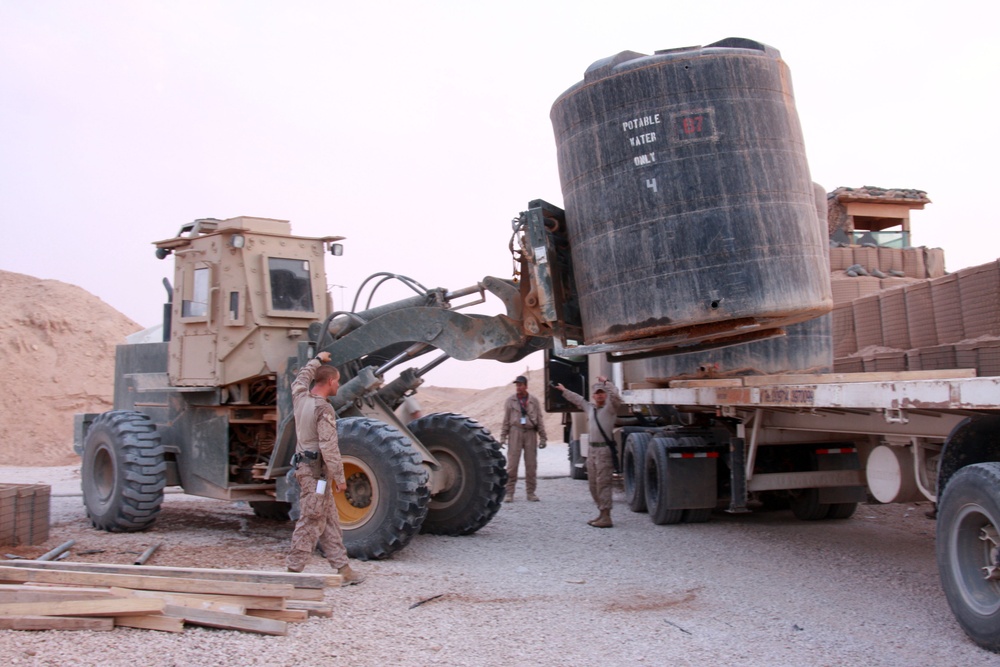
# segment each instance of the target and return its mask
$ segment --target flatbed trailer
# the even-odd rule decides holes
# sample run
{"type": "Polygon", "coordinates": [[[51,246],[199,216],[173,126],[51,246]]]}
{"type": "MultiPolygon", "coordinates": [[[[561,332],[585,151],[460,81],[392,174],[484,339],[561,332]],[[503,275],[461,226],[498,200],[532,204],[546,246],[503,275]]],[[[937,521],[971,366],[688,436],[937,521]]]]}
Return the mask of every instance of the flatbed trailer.
{"type": "Polygon", "coordinates": [[[621,398],[631,414],[616,431],[627,498],[632,511],[647,511],[657,525],[705,521],[717,508],[737,514],[763,507],[790,507],[798,518],[808,520],[850,518],[859,502],[933,502],[936,519],[937,559],[944,591],[957,620],[971,638],[986,649],[1000,650],[1000,377],[977,377],[971,369],[914,372],[780,375],[674,381],[664,388],[625,383],[621,398]],[[674,414],[673,424],[664,425],[663,414],[674,414]]]}

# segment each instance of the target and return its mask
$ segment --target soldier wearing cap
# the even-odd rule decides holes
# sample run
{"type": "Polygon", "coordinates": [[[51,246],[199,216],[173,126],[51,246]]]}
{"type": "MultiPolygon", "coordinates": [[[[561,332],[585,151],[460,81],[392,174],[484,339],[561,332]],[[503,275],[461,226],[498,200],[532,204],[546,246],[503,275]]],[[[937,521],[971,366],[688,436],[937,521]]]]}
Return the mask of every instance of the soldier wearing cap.
{"type": "Polygon", "coordinates": [[[501,429],[500,440],[508,445],[507,466],[508,480],[506,486],[505,502],[513,502],[520,459],[523,451],[525,466],[525,484],[528,501],[539,501],[536,494],[537,480],[537,448],[545,448],[547,440],[542,410],[538,399],[527,392],[527,377],[518,375],[514,380],[515,393],[504,402],[504,414],[501,429]]]}
{"type": "Polygon", "coordinates": [[[560,384],[555,385],[556,389],[562,392],[566,400],[583,410],[588,415],[589,429],[589,449],[586,462],[590,492],[599,511],[599,516],[589,521],[589,525],[601,528],[609,528],[613,526],[610,514],[612,506],[612,489],[614,464],[607,437],[613,437],[613,429],[621,399],[618,389],[603,376],[597,376],[597,382],[591,388],[592,403],[560,384]]]}

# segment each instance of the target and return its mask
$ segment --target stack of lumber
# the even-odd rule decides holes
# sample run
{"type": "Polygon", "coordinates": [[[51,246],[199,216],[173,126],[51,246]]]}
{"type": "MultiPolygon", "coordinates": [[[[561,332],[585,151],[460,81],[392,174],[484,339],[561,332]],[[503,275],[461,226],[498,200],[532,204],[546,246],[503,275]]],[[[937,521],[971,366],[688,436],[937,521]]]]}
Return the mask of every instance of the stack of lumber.
{"type": "Polygon", "coordinates": [[[340,575],[298,573],[37,561],[25,560],[0,566],[0,628],[29,630],[62,629],[110,630],[117,626],[179,632],[188,624],[274,635],[286,635],[287,623],[305,620],[310,615],[331,617],[332,609],[323,603],[325,586],[340,586],[340,575]]]}

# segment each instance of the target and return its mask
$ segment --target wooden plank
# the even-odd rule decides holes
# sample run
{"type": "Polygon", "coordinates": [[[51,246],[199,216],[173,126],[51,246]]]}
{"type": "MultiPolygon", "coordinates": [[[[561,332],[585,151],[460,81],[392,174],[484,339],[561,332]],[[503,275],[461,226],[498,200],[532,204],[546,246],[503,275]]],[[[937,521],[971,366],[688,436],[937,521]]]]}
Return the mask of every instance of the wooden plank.
{"type": "Polygon", "coordinates": [[[62,600],[79,600],[105,598],[113,596],[107,588],[66,587],[13,584],[0,584],[0,603],[15,602],[32,602],[49,600],[53,601],[62,600]]]}
{"type": "Polygon", "coordinates": [[[331,618],[333,614],[333,610],[331,606],[325,603],[297,600],[287,600],[285,603],[286,608],[290,610],[303,610],[308,611],[311,616],[331,618]]]}
{"type": "Polygon", "coordinates": [[[86,618],[57,616],[0,616],[0,629],[13,630],[76,630],[111,631],[114,627],[114,619],[101,617],[86,618]]]}
{"type": "Polygon", "coordinates": [[[280,610],[286,608],[284,598],[243,595],[223,595],[183,593],[156,591],[141,591],[133,589],[113,587],[108,590],[120,597],[125,597],[126,593],[147,594],[154,596],[170,595],[174,598],[191,598],[197,600],[205,600],[227,604],[233,604],[241,606],[247,609],[261,609],[280,610]]]}
{"type": "Polygon", "coordinates": [[[337,574],[300,573],[203,568],[184,568],[160,566],[68,562],[62,561],[13,561],[4,565],[15,567],[69,571],[96,572],[111,574],[126,574],[196,579],[203,580],[292,585],[297,588],[312,588],[337,587],[341,586],[341,576],[337,574]]]}
{"type": "MultiPolygon", "coordinates": [[[[218,581],[122,574],[109,574],[94,572],[64,571],[16,567],[0,566],[0,581],[56,583],[54,584],[79,584],[91,586],[116,586],[126,588],[195,593],[228,594],[240,594],[246,592],[248,586],[243,582],[218,581]]],[[[273,597],[302,597],[301,593],[292,586],[280,584],[254,584],[253,589],[255,595],[273,597]]],[[[319,589],[301,589],[308,594],[311,590],[322,598],[323,591],[319,589]]]]}
{"type": "Polygon", "coordinates": [[[195,609],[187,607],[172,605],[167,605],[163,613],[169,617],[181,618],[186,622],[192,624],[218,628],[239,630],[271,635],[287,635],[287,625],[284,621],[261,618],[246,615],[195,609]]]}
{"type": "Polygon", "coordinates": [[[305,610],[248,610],[247,615],[261,618],[265,618],[289,622],[299,622],[308,620],[309,612],[305,610]]]}
{"type": "Polygon", "coordinates": [[[184,620],[181,618],[177,618],[159,615],[155,616],[131,616],[115,617],[112,619],[115,627],[127,627],[178,633],[182,633],[184,629],[184,620]]]}
{"type": "Polygon", "coordinates": [[[177,618],[160,615],[144,615],[140,616],[118,616],[113,618],[114,624],[116,626],[128,627],[178,633],[184,631],[184,620],[181,618],[177,618]]]}
{"type": "Polygon", "coordinates": [[[166,605],[162,600],[148,599],[137,599],[109,598],[108,599],[47,602],[25,602],[0,604],[0,615],[23,616],[124,616],[142,614],[153,614],[163,612],[166,605]]]}
{"type": "Polygon", "coordinates": [[[891,382],[921,380],[952,379],[959,379],[976,377],[976,369],[947,369],[941,370],[907,371],[819,374],[815,375],[803,374],[748,376],[743,378],[744,386],[786,385],[803,385],[864,382],[891,382]]]}
{"type": "Polygon", "coordinates": [[[246,607],[236,603],[223,601],[219,599],[210,599],[192,595],[173,594],[168,592],[139,590],[120,588],[112,588],[118,597],[124,597],[162,600],[167,604],[182,606],[198,609],[204,609],[236,614],[243,614],[247,612],[246,607]]]}
{"type": "Polygon", "coordinates": [[[674,380],[669,383],[669,388],[685,388],[708,387],[739,387],[743,386],[742,378],[715,378],[713,379],[674,380]]]}

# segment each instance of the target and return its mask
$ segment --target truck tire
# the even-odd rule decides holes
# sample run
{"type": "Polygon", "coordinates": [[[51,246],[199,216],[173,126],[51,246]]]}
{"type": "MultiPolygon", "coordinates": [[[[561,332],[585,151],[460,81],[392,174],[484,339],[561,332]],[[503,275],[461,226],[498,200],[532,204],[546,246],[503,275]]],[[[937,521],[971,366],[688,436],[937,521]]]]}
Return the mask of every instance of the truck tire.
{"type": "Polygon", "coordinates": [[[648,444],[651,438],[649,433],[638,432],[629,434],[625,442],[623,466],[624,488],[626,501],[633,512],[643,512],[647,511],[645,492],[645,461],[648,444]]]}
{"type": "Polygon", "coordinates": [[[1000,539],[1000,462],[986,462],[963,467],[951,478],[939,500],[936,533],[937,562],[946,598],[959,624],[970,638],[980,646],[991,651],[1000,651],[1000,580],[987,577],[986,568],[997,567],[1000,539]]]}
{"type": "Polygon", "coordinates": [[[350,557],[362,560],[383,559],[403,548],[419,530],[426,515],[429,497],[428,474],[412,444],[397,430],[379,421],[360,416],[337,420],[339,443],[348,490],[334,495],[347,552],[350,557]]]}
{"type": "Polygon", "coordinates": [[[687,509],[683,511],[682,522],[685,523],[704,523],[710,520],[712,508],[698,508],[696,509],[687,509]]]}
{"type": "Polygon", "coordinates": [[[458,536],[471,534],[488,524],[500,509],[507,479],[505,456],[500,452],[500,445],[485,428],[475,421],[462,415],[447,413],[437,413],[420,418],[410,423],[408,428],[442,465],[445,478],[450,481],[450,485],[430,498],[427,514],[420,529],[423,533],[458,536]]]}
{"type": "Polygon", "coordinates": [[[257,517],[271,520],[282,521],[288,521],[290,517],[291,504],[286,502],[270,501],[250,501],[249,504],[257,517]]]}
{"type": "Polygon", "coordinates": [[[674,439],[662,437],[655,437],[650,440],[647,446],[645,461],[645,477],[644,481],[647,510],[653,523],[659,525],[677,524],[682,521],[684,509],[666,509],[667,466],[668,462],[667,449],[674,439]]]}
{"type": "Polygon", "coordinates": [[[850,518],[855,513],[859,503],[854,503],[837,503],[831,504],[829,512],[826,518],[833,520],[841,520],[850,518]]]}
{"type": "Polygon", "coordinates": [[[568,446],[570,469],[570,478],[574,480],[587,480],[588,477],[586,467],[585,460],[581,453],[579,440],[574,439],[570,441],[568,446]]]}
{"type": "Polygon", "coordinates": [[[90,426],[84,441],[81,469],[83,500],[92,525],[96,528],[111,532],[132,532],[144,530],[153,524],[161,508],[166,480],[166,467],[163,448],[155,426],[146,414],[130,411],[111,411],[99,415],[90,426]]]}
{"type": "Polygon", "coordinates": [[[802,489],[793,495],[790,505],[793,514],[797,519],[807,521],[813,521],[822,520],[828,518],[832,505],[819,502],[819,493],[818,489],[812,488],[810,489],[802,489]]]}

